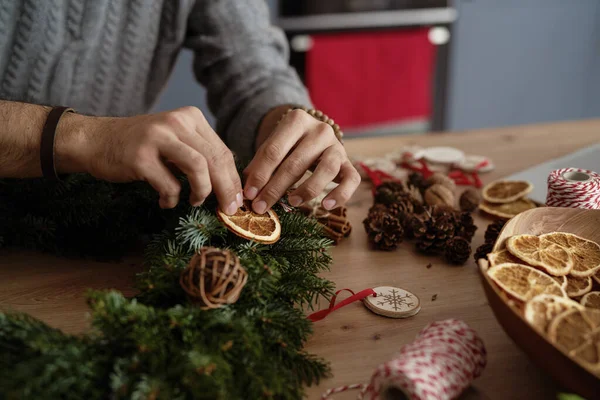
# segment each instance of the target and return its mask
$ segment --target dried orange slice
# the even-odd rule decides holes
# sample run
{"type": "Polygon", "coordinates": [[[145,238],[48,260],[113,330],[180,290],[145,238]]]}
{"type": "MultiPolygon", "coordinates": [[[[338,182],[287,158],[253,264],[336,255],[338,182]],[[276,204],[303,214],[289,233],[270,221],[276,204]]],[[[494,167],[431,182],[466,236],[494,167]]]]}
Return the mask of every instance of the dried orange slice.
{"type": "Polygon", "coordinates": [[[480,210],[490,215],[498,217],[504,219],[510,219],[519,214],[523,212],[538,207],[533,201],[525,198],[521,198],[512,202],[499,204],[500,203],[492,203],[485,201],[481,202],[479,206],[480,210]]]}
{"type": "Polygon", "coordinates": [[[552,320],[561,313],[574,308],[583,309],[582,305],[568,298],[563,297],[550,294],[541,294],[536,296],[527,302],[524,309],[524,318],[535,328],[545,334],[552,320]]]}
{"type": "Polygon", "coordinates": [[[548,336],[550,341],[576,359],[582,365],[594,371],[600,371],[600,310],[587,308],[581,309],[574,308],[557,316],[550,324],[548,328],[548,336]]]}
{"type": "Polygon", "coordinates": [[[540,236],[540,239],[556,244],[564,248],[572,254],[574,264],[570,274],[579,277],[588,277],[593,275],[600,270],[600,246],[595,242],[591,241],[570,233],[560,232],[554,232],[546,234],[540,236]]]}
{"type": "Polygon", "coordinates": [[[598,309],[600,310],[600,292],[598,291],[593,291],[586,294],[582,297],[580,301],[581,305],[587,308],[598,309]]]}
{"type": "Polygon", "coordinates": [[[563,276],[567,275],[572,271],[574,263],[572,254],[561,246],[555,243],[547,241],[539,236],[533,235],[517,235],[509,238],[506,242],[506,246],[510,253],[531,265],[539,268],[551,275],[558,276],[563,276]]]}
{"type": "Polygon", "coordinates": [[[264,214],[258,214],[252,211],[251,202],[246,200],[234,215],[227,215],[219,209],[217,212],[217,216],[230,231],[243,238],[266,244],[272,244],[279,240],[281,232],[281,224],[277,215],[274,211],[270,209],[264,214]]]}
{"type": "Polygon", "coordinates": [[[491,267],[488,271],[488,275],[500,288],[511,296],[521,301],[525,302],[540,294],[552,294],[558,296],[565,296],[564,292],[560,285],[551,277],[535,268],[521,264],[513,263],[505,263],[491,267]]]}
{"type": "Polygon", "coordinates": [[[570,275],[566,276],[567,284],[565,288],[564,287],[567,296],[572,298],[582,296],[591,291],[593,282],[591,277],[577,277],[570,275]]]}
{"type": "Polygon", "coordinates": [[[490,253],[487,255],[490,266],[493,266],[505,263],[516,263],[525,264],[525,262],[511,254],[507,249],[503,249],[498,251],[490,253]]]}
{"type": "Polygon", "coordinates": [[[566,290],[566,288],[568,284],[567,277],[565,276],[550,276],[556,281],[557,281],[563,290],[566,290]]]}
{"type": "Polygon", "coordinates": [[[484,187],[482,191],[482,196],[485,201],[492,203],[510,203],[522,198],[529,194],[533,190],[533,186],[530,182],[524,181],[501,180],[492,182],[484,187]]]}

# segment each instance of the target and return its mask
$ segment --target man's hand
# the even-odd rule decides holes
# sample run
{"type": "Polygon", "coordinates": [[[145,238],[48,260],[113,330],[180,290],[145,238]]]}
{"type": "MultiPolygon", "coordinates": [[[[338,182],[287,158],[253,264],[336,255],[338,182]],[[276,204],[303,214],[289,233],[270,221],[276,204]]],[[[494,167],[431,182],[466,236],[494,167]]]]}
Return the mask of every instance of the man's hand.
{"type": "Polygon", "coordinates": [[[340,183],[322,200],[322,206],[328,210],[341,206],[350,198],[360,183],[361,177],[350,161],[343,146],[337,139],[331,126],[316,119],[303,110],[293,110],[276,126],[268,138],[261,143],[255,156],[244,172],[246,179],[244,190],[245,196],[252,201],[254,211],[261,214],[276,203],[311,167],[316,166],[312,175],[288,196],[288,200],[292,206],[297,206],[318,196],[329,182],[340,183]]]}
{"type": "MultiPolygon", "coordinates": [[[[65,114],[57,132],[57,140],[64,134],[61,147],[57,142],[57,169],[61,169],[60,160],[70,159],[71,165],[75,165],[99,179],[116,182],[147,181],[160,195],[160,206],[164,208],[174,208],[179,200],[181,185],[169,168],[174,167],[187,175],[192,192],[189,200],[192,205],[200,205],[213,189],[223,211],[231,215],[241,206],[243,198],[240,178],[231,152],[212,129],[199,109],[192,107],[185,107],[176,110],[154,114],[120,118],[97,118],[71,114],[65,114]]],[[[65,172],[72,172],[68,166],[65,172]]]]}

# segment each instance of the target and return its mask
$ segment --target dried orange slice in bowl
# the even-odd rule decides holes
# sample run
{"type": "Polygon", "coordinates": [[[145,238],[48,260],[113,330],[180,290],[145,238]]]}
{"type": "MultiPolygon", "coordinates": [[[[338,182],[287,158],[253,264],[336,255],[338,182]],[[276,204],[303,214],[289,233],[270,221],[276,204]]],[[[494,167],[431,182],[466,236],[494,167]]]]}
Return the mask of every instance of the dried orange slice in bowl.
{"type": "Polygon", "coordinates": [[[505,263],[517,263],[524,264],[524,261],[512,255],[507,249],[503,249],[498,251],[490,253],[487,256],[490,266],[493,266],[505,263]]]}
{"type": "Polygon", "coordinates": [[[550,276],[556,281],[557,281],[563,290],[566,290],[568,284],[567,277],[565,276],[550,276]]]}
{"type": "Polygon", "coordinates": [[[508,203],[493,203],[485,201],[481,202],[479,206],[480,210],[490,215],[504,219],[510,219],[519,214],[525,211],[536,208],[537,206],[534,202],[526,198],[522,198],[508,203]]]}
{"type": "Polygon", "coordinates": [[[593,291],[586,294],[582,297],[580,301],[581,305],[587,308],[598,309],[600,310],[600,292],[598,291],[593,291]]]}
{"type": "Polygon", "coordinates": [[[533,186],[530,182],[524,181],[501,180],[492,182],[484,187],[482,191],[482,196],[485,201],[492,203],[511,203],[528,195],[533,190],[533,186]]]}
{"type": "Polygon", "coordinates": [[[281,223],[276,213],[271,208],[264,214],[258,214],[252,211],[251,202],[246,200],[234,215],[227,215],[219,209],[216,214],[223,224],[233,233],[243,238],[265,244],[272,244],[279,240],[281,233],[281,223]]]}
{"type": "Polygon", "coordinates": [[[524,310],[524,318],[536,329],[545,334],[547,331],[548,327],[554,318],[565,311],[576,308],[579,309],[585,308],[580,304],[568,298],[563,297],[550,294],[541,294],[536,296],[526,303],[524,310]]]}
{"type": "Polygon", "coordinates": [[[529,264],[535,266],[552,275],[557,276],[563,276],[567,275],[572,271],[574,263],[573,257],[569,251],[561,246],[553,242],[547,241],[540,237],[535,235],[528,235],[516,235],[509,238],[506,242],[506,247],[510,253],[529,264]]]}
{"type": "Polygon", "coordinates": [[[582,296],[586,294],[592,290],[593,282],[592,277],[577,277],[569,274],[566,278],[567,284],[564,288],[567,296],[572,298],[582,296]]]}
{"type": "Polygon", "coordinates": [[[574,308],[557,316],[550,324],[548,328],[548,336],[550,341],[562,349],[581,364],[593,371],[597,372],[600,371],[600,329],[600,310],[586,308],[582,309],[574,308]]]}
{"type": "Polygon", "coordinates": [[[521,264],[513,263],[505,263],[489,268],[487,272],[489,277],[505,292],[512,297],[523,302],[525,302],[540,294],[552,294],[563,298],[565,294],[559,283],[551,277],[539,270],[532,267],[521,264]]]}
{"type": "Polygon", "coordinates": [[[593,275],[600,270],[600,246],[595,242],[591,241],[570,233],[560,232],[554,232],[545,234],[540,236],[540,240],[542,240],[556,244],[564,248],[571,253],[574,263],[572,270],[570,274],[577,277],[588,277],[593,275]]]}

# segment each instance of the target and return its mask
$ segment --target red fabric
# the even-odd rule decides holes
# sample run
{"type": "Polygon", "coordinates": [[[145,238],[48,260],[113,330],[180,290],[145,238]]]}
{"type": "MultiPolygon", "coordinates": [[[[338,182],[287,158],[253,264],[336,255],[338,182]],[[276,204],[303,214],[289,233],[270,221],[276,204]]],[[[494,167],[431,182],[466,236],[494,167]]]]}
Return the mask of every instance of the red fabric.
{"type": "Polygon", "coordinates": [[[306,83],[315,106],[331,116],[343,128],[353,128],[380,124],[401,122],[406,120],[430,117],[432,99],[431,94],[434,69],[435,47],[428,39],[428,28],[410,30],[355,33],[321,34],[312,36],[313,44],[306,57],[306,83]]]}

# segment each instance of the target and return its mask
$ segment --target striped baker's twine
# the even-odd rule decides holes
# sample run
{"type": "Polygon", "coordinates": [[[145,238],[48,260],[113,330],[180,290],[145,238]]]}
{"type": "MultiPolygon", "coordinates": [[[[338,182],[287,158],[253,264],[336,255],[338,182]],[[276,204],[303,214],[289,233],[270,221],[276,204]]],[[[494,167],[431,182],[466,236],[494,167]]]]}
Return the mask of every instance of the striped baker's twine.
{"type": "Polygon", "coordinates": [[[349,390],[362,389],[366,387],[367,385],[363,383],[364,384],[354,384],[342,386],[335,388],[329,389],[321,395],[321,400],[327,400],[331,399],[331,395],[344,392],[349,390]]]}
{"type": "Polygon", "coordinates": [[[552,207],[582,208],[587,209],[600,209],[600,174],[593,171],[576,168],[564,168],[552,171],[548,177],[548,187],[546,205],[552,207]]]}

